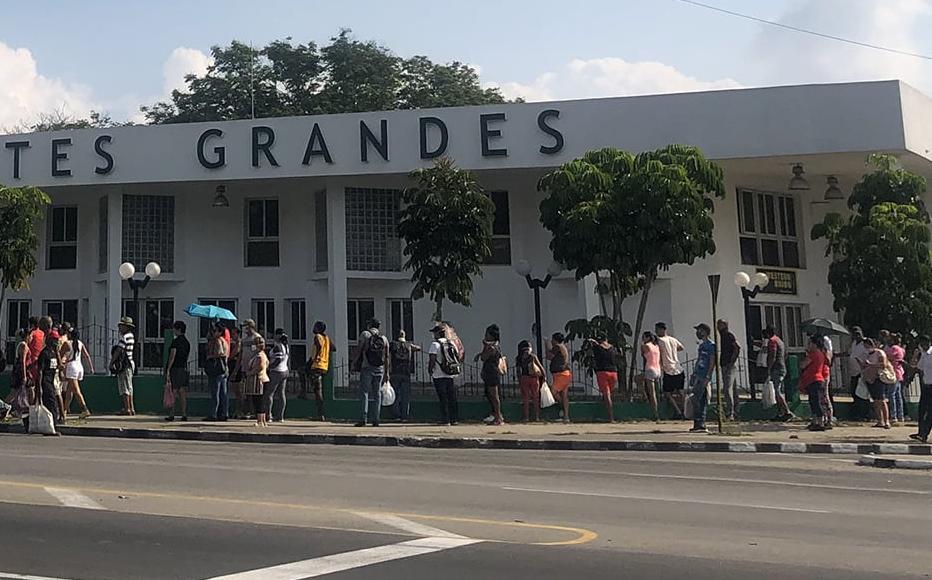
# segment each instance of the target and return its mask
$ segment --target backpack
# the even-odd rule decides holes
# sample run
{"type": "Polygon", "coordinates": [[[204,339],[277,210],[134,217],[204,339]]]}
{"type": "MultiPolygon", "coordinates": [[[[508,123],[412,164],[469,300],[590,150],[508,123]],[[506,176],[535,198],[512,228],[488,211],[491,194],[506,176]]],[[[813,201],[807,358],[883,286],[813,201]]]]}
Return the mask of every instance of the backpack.
{"type": "Polygon", "coordinates": [[[111,362],[109,365],[110,374],[117,375],[130,368],[130,362],[125,350],[118,345],[111,348],[111,362]],[[114,357],[117,353],[118,349],[120,352],[120,356],[117,356],[114,361],[114,357]]]}
{"type": "Polygon", "coordinates": [[[369,339],[366,345],[365,357],[369,366],[374,367],[380,367],[385,365],[385,341],[381,334],[372,334],[369,339]]]}
{"type": "Polygon", "coordinates": [[[439,343],[440,347],[439,365],[444,374],[452,376],[459,375],[462,371],[462,365],[459,354],[455,344],[449,340],[444,340],[439,343]]]}
{"type": "Polygon", "coordinates": [[[392,359],[392,372],[404,373],[409,371],[412,355],[412,349],[408,343],[398,342],[393,342],[390,346],[390,352],[392,359]]]}

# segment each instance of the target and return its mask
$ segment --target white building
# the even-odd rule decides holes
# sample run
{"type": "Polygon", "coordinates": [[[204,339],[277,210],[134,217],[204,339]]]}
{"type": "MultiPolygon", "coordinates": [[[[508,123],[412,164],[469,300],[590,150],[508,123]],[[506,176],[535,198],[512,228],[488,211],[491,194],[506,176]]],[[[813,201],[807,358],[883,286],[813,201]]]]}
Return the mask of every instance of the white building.
{"type": "MultiPolygon", "coordinates": [[[[719,311],[742,337],[745,323],[740,291],[730,282],[736,271],[768,270],[783,282],[780,293],[761,293],[754,301],[752,328],[771,321],[783,329],[790,347],[801,345],[796,323],[810,315],[833,315],[823,242],[811,242],[807,232],[826,212],[843,210],[844,202],[823,203],[827,177],[834,175],[845,194],[864,171],[869,152],[890,152],[911,170],[932,176],[932,102],[910,87],[896,81],[785,87],[636,97],[137,127],[0,136],[0,183],[41,186],[53,200],[41,229],[38,271],[29,291],[7,295],[2,326],[8,337],[29,314],[49,313],[84,326],[114,327],[132,293],[117,271],[125,260],[141,271],[149,261],[159,262],[163,273],[140,293],[143,315],[137,315],[148,366],[159,365],[162,329],[189,303],[215,301],[266,327],[281,326],[301,345],[315,319],[326,320],[343,354],[369,315],[380,317],[385,328],[405,327],[416,342],[426,342],[433,305],[426,300],[413,303],[395,228],[401,189],[409,185],[408,173],[442,152],[475,173],[496,202],[495,258],[476,282],[473,309],[447,305],[445,312],[474,353],[486,325],[497,321],[508,353],[521,338],[530,338],[534,316],[532,294],[512,266],[527,259],[541,278],[550,263],[549,234],[539,225],[537,180],[548,170],[593,148],[613,146],[636,152],[673,143],[696,144],[726,169],[727,197],[715,203],[717,253],[691,267],[673,267],[653,288],[645,323],[666,320],[680,337],[689,338],[693,324],[711,319],[707,274],[722,273],[719,311]],[[803,165],[810,191],[787,191],[795,163],[803,165]],[[212,206],[221,185],[229,207],[212,206]]],[[[542,293],[544,333],[561,329],[567,320],[599,313],[593,282],[563,274],[542,293]]],[[[638,298],[625,303],[632,321],[638,298]]]]}

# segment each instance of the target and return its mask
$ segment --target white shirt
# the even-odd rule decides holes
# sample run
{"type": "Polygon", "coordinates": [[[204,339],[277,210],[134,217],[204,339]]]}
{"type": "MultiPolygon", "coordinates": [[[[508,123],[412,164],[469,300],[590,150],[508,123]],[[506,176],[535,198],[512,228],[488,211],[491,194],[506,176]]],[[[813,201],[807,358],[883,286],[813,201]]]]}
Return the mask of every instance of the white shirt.
{"type": "Polygon", "coordinates": [[[833,356],[833,344],[829,336],[823,336],[823,348],[829,356],[833,356]]]}
{"type": "Polygon", "coordinates": [[[849,369],[849,377],[855,377],[860,376],[862,371],[857,359],[866,360],[868,356],[867,348],[862,340],[860,343],[853,343],[850,350],[850,355],[848,363],[849,369]]]}
{"type": "Polygon", "coordinates": [[[442,359],[441,348],[441,342],[446,343],[448,339],[442,338],[432,342],[429,348],[428,355],[436,355],[437,360],[432,373],[432,378],[452,378],[459,375],[449,375],[443,372],[440,363],[442,359]]]}
{"type": "Polygon", "coordinates": [[[660,359],[662,372],[667,375],[676,375],[681,374],[683,370],[678,358],[678,351],[684,348],[681,342],[672,336],[667,335],[662,337],[658,337],[658,341],[660,352],[660,359]]]}
{"type": "Polygon", "coordinates": [[[932,384],[932,347],[930,349],[921,353],[918,365],[918,369],[922,374],[922,380],[924,385],[932,384]]]}

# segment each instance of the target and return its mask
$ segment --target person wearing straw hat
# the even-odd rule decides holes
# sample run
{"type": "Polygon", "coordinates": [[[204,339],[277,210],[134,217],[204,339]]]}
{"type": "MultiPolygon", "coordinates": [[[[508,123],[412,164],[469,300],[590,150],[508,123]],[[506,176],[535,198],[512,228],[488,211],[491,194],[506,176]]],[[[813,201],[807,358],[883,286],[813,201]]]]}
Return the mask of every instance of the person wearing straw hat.
{"type": "Polygon", "coordinates": [[[132,317],[125,316],[120,319],[118,326],[120,338],[118,343],[112,351],[110,367],[114,370],[117,377],[118,391],[121,397],[123,407],[120,415],[135,415],[133,396],[133,378],[135,367],[134,356],[135,339],[133,334],[135,327],[132,317]]]}

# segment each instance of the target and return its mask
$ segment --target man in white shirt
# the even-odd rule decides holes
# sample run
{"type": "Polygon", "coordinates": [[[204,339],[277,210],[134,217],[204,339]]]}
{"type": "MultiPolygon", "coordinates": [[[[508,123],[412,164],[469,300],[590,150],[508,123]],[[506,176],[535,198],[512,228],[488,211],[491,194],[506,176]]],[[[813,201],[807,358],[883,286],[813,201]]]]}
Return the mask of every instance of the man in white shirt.
{"type": "Polygon", "coordinates": [[[921,396],[919,406],[919,426],[918,433],[909,435],[911,439],[927,444],[932,430],[932,345],[929,337],[924,335],[919,337],[920,350],[921,354],[917,366],[918,371],[921,375],[921,396]]]}
{"type": "Polygon", "coordinates": [[[685,420],[683,405],[684,401],[685,374],[677,354],[685,349],[682,343],[674,337],[667,334],[667,325],[663,322],[657,322],[655,326],[655,333],[658,338],[662,375],[662,390],[667,401],[674,409],[674,419],[685,420]]]}
{"type": "Polygon", "coordinates": [[[459,376],[462,363],[459,359],[458,350],[454,344],[446,337],[446,324],[438,323],[431,329],[434,339],[429,348],[429,357],[428,370],[438,395],[441,409],[441,423],[447,425],[456,425],[458,421],[458,405],[456,388],[454,379],[459,376]]]}
{"type": "Polygon", "coordinates": [[[864,343],[864,337],[862,329],[857,326],[851,327],[852,343],[848,359],[849,388],[853,400],[850,415],[850,420],[861,421],[867,421],[869,413],[869,402],[857,396],[856,391],[861,375],[861,368],[857,360],[866,360],[868,355],[867,349],[864,343]]]}

